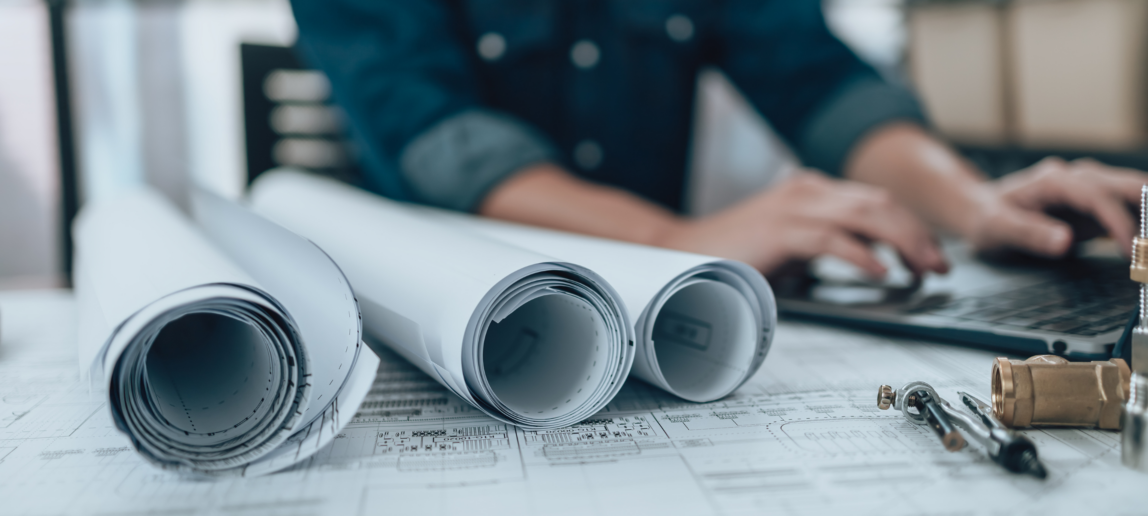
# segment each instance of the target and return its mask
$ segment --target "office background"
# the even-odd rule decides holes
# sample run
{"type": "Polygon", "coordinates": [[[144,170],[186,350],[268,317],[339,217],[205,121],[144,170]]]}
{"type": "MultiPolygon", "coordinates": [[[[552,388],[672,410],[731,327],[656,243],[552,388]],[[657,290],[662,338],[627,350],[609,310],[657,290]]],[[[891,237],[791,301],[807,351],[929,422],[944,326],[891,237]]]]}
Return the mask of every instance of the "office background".
{"type": "MultiPolygon", "coordinates": [[[[188,185],[199,184],[233,198],[240,195],[250,177],[272,166],[293,165],[350,177],[354,172],[354,149],[342,134],[338,109],[330,106],[322,76],[305,70],[290,50],[297,32],[287,0],[51,0],[63,15],[56,34],[51,30],[49,2],[42,0],[4,0],[0,10],[0,289],[66,285],[66,241],[62,230],[68,209],[62,195],[68,156],[59,146],[71,136],[78,199],[94,199],[134,184],[149,183],[185,207],[188,185]],[[65,52],[70,116],[61,127],[53,69],[53,36],[65,52]]],[[[913,84],[921,94],[938,130],[990,173],[997,174],[1025,166],[1047,152],[1073,157],[1095,155],[1112,164],[1145,167],[1145,158],[1148,0],[825,0],[830,28],[892,80],[913,84]]],[[[717,69],[701,74],[688,210],[696,215],[711,213],[782,177],[796,166],[793,156],[717,69]]]]}

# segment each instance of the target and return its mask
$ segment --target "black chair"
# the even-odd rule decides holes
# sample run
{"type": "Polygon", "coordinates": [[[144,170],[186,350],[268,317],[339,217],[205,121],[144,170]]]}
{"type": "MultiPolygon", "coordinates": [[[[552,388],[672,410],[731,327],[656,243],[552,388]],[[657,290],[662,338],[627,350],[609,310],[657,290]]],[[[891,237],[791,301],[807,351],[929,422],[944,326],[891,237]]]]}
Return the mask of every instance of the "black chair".
{"type": "Polygon", "coordinates": [[[322,72],[304,67],[290,47],[248,44],[240,46],[241,57],[248,184],[266,170],[283,166],[299,168],[354,183],[358,177],[354,146],[346,134],[343,112],[330,102],[330,84],[322,72]]]}

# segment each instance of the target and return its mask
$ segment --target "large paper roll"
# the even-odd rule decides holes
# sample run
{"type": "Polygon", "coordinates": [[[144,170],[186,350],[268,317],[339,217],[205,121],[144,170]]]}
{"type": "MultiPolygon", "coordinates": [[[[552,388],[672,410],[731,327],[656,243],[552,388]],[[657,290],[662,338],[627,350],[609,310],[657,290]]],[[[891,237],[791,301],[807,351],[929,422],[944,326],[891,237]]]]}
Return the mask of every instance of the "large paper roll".
{"type": "Polygon", "coordinates": [[[276,172],[262,175],[251,188],[252,209],[315,242],[335,259],[347,275],[362,305],[366,333],[398,352],[463,399],[496,419],[531,429],[552,429],[580,422],[605,407],[620,388],[634,361],[633,331],[616,292],[604,279],[586,268],[428,220],[391,201],[336,182],[295,172],[276,172]]]}
{"type": "Polygon", "coordinates": [[[618,289],[635,323],[637,348],[633,374],[684,399],[699,402],[713,401],[728,395],[750,378],[761,366],[769,350],[777,320],[776,304],[771,288],[760,273],[744,263],[712,257],[508,223],[425,207],[410,207],[428,218],[587,267],[599,273],[618,289]]]}
{"type": "Polygon", "coordinates": [[[313,244],[231,202],[203,192],[195,194],[195,225],[155,192],[140,190],[87,205],[74,224],[80,365],[95,391],[107,393],[112,419],[147,461],[164,468],[199,475],[254,475],[278,470],[304,460],[329,441],[350,419],[370,388],[379,359],[362,345],[359,311],[350,286],[336,265],[313,244]]]}

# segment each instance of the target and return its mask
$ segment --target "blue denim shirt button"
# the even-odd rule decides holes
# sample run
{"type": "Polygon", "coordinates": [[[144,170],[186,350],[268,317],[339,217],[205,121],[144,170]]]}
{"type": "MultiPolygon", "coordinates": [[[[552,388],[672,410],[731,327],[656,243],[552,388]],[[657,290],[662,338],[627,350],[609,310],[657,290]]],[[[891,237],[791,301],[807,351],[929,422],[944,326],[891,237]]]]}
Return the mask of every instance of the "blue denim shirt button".
{"type": "Polygon", "coordinates": [[[691,19],[685,15],[675,14],[666,19],[665,26],[666,32],[671,39],[677,42],[682,43],[689,41],[694,36],[694,25],[691,19]]]}
{"type": "Polygon", "coordinates": [[[592,69],[597,65],[600,57],[600,51],[598,45],[589,40],[580,40],[573,45],[570,52],[570,57],[575,66],[582,69],[592,69]]]}
{"type": "Polygon", "coordinates": [[[480,37],[477,44],[477,52],[484,60],[492,62],[501,58],[505,52],[506,48],[506,43],[505,39],[500,33],[494,32],[489,32],[480,37]]]}
{"type": "Polygon", "coordinates": [[[581,142],[576,145],[573,152],[573,157],[576,164],[584,170],[590,171],[598,168],[603,161],[604,155],[601,145],[596,141],[588,139],[581,142]]]}

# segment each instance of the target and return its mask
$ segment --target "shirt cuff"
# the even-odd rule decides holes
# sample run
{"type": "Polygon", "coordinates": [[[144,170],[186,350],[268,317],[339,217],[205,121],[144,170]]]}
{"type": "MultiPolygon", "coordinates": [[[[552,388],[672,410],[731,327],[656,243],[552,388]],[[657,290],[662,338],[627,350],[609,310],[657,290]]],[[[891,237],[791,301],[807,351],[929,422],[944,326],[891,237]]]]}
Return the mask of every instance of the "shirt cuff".
{"type": "Polygon", "coordinates": [[[846,162],[855,145],[870,131],[885,124],[896,121],[911,121],[927,126],[927,119],[916,97],[909,90],[875,79],[866,78],[849,83],[825,103],[804,126],[797,151],[806,165],[837,176],[843,175],[846,162]]]}
{"type": "Polygon", "coordinates": [[[486,110],[474,109],[458,113],[439,122],[410,142],[404,149],[400,157],[401,172],[416,200],[422,203],[458,211],[474,211],[490,190],[514,173],[530,165],[546,161],[557,161],[559,155],[547,139],[531,127],[509,116],[486,110]]]}

